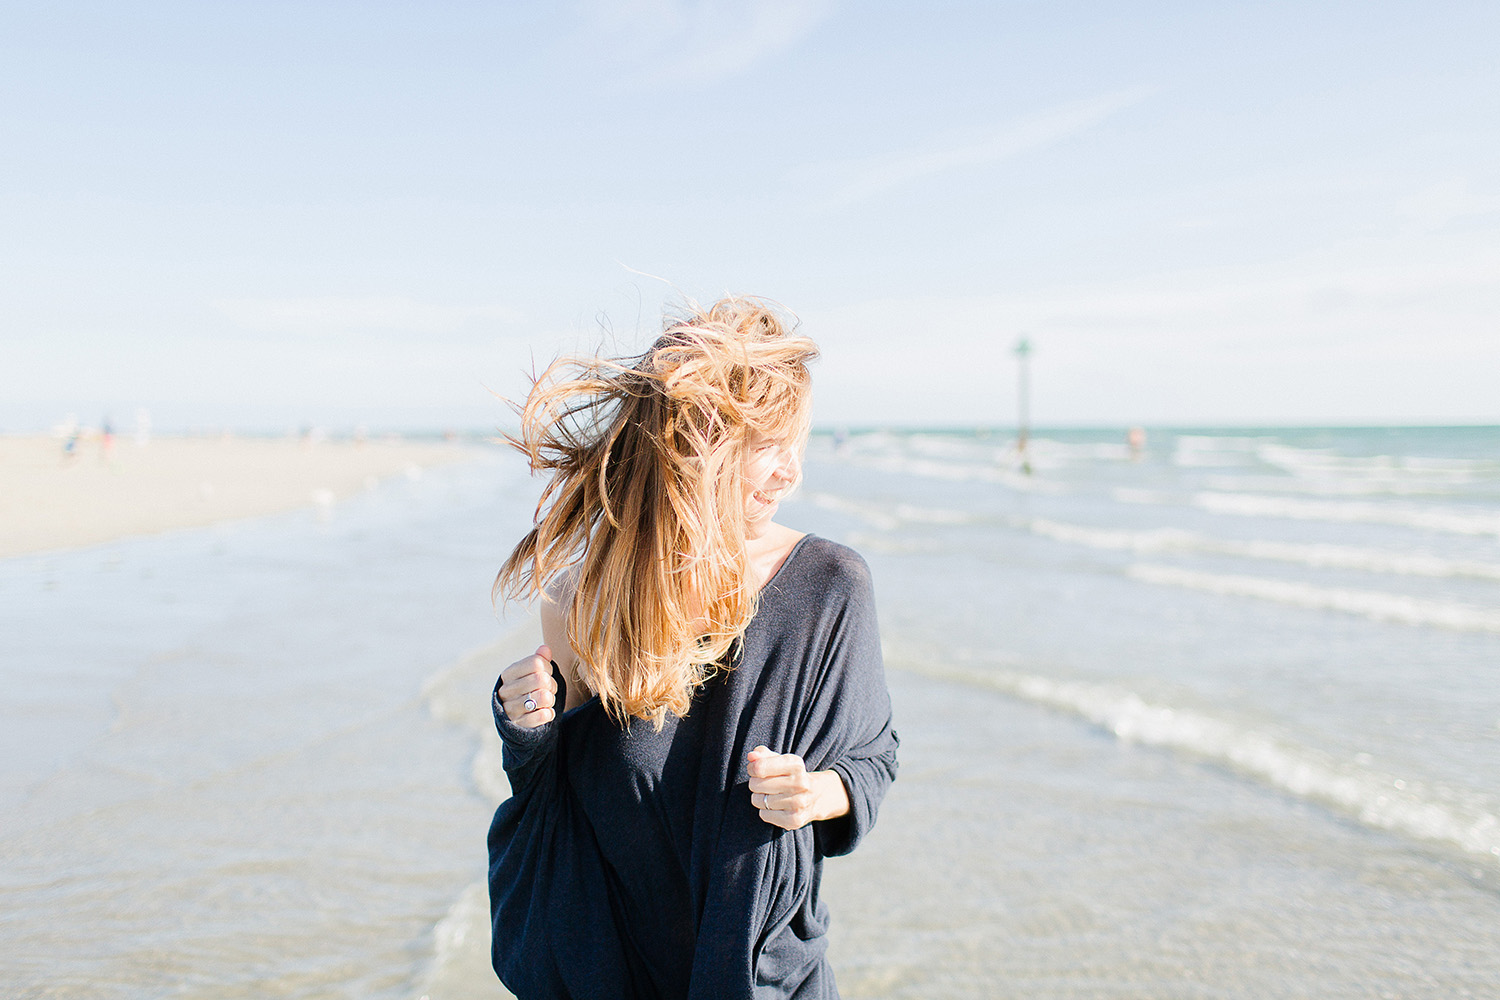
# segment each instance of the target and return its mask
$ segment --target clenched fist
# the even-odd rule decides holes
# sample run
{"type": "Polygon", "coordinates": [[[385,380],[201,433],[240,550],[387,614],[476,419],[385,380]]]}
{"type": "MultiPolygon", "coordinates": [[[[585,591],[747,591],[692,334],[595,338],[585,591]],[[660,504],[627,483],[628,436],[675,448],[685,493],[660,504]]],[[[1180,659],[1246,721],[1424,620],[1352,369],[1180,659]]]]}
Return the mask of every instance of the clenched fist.
{"type": "Polygon", "coordinates": [[[789,830],[796,830],[811,822],[845,816],[851,807],[841,776],[832,770],[808,772],[801,756],[793,754],[777,754],[763,746],[758,746],[747,755],[751,802],[765,822],[789,830]]]}
{"type": "Polygon", "coordinates": [[[508,720],[523,728],[535,728],[552,720],[556,715],[555,707],[558,685],[553,676],[552,652],[547,645],[537,647],[536,653],[512,664],[502,671],[497,693],[508,720]]]}

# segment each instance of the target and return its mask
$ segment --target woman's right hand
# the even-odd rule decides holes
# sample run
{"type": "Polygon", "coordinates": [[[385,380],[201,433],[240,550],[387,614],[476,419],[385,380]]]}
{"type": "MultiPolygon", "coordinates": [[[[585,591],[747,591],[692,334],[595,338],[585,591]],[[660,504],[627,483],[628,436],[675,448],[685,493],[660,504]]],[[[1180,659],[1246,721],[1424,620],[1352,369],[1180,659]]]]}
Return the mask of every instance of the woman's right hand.
{"type": "Polygon", "coordinates": [[[552,652],[546,644],[537,648],[536,653],[512,664],[502,671],[497,693],[507,718],[516,725],[529,729],[539,727],[556,717],[555,705],[558,686],[552,675],[552,652]]]}

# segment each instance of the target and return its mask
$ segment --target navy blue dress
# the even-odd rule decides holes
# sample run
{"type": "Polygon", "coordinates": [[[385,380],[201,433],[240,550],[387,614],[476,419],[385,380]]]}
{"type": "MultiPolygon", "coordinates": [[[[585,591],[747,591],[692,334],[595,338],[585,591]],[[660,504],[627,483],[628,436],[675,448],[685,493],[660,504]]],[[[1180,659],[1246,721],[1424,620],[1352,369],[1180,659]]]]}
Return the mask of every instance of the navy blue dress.
{"type": "Polygon", "coordinates": [[[614,724],[595,698],[536,730],[510,724],[497,699],[493,705],[513,794],[496,812],[489,835],[492,960],[500,979],[519,999],[832,998],[839,994],[825,956],[828,913],[819,896],[822,859],[851,851],[874,824],[879,803],[896,773],[896,747],[868,568],[853,550],[816,536],[804,537],[765,588],[732,666],[699,689],[688,715],[656,731],[650,723],[614,724]],[[849,790],[850,814],[788,832],[764,822],[751,804],[745,754],[758,745],[803,756],[809,770],[835,769],[849,790]]]}

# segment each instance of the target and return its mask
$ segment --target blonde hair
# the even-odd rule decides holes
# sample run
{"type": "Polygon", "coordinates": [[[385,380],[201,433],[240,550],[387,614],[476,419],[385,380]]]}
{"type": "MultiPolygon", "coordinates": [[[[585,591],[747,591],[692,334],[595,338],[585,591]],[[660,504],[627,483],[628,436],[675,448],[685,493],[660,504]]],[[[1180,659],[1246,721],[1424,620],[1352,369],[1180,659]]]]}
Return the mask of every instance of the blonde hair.
{"type": "Polygon", "coordinates": [[[544,593],[561,572],[573,568],[573,597],[567,616],[567,640],[580,658],[585,680],[612,716],[622,722],[631,716],[662,725],[667,712],[686,716],[695,690],[723,663],[755,613],[758,595],[746,559],[745,444],[755,434],[779,438],[806,433],[810,395],[809,363],[818,349],[764,300],[729,296],[705,311],[693,303],[664,323],[664,334],[643,355],[627,359],[561,358],[536,377],[520,412],[521,428],[506,440],[528,457],[532,471],[552,473],[537,507],[533,528],[518,544],[497,574],[493,593],[512,599],[544,593]]]}

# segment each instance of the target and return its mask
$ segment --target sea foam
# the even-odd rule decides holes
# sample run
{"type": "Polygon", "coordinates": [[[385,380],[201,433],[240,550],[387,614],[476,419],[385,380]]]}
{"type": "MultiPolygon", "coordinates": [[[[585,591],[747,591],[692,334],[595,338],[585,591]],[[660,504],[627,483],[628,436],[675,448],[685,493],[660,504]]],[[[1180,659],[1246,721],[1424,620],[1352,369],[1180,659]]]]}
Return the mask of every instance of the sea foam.
{"type": "Polygon", "coordinates": [[[869,526],[884,531],[894,531],[908,523],[939,525],[961,525],[976,522],[976,516],[963,511],[906,504],[884,505],[856,500],[826,492],[814,492],[806,494],[806,500],[818,507],[850,516],[862,521],[869,526]]]}
{"type": "Polygon", "coordinates": [[[450,907],[447,913],[434,927],[430,963],[420,977],[420,1000],[462,1000],[475,999],[499,1000],[512,996],[498,982],[490,964],[490,925],[487,882],[480,881],[468,885],[450,907]]]}
{"type": "Polygon", "coordinates": [[[533,619],[516,628],[495,643],[469,653],[431,675],[423,686],[422,693],[431,715],[437,719],[470,731],[478,741],[471,763],[471,776],[477,791],[495,805],[509,797],[510,787],[502,766],[502,744],[495,730],[489,695],[497,678],[506,665],[531,653],[541,628],[533,619]]]}
{"type": "Polygon", "coordinates": [[[1315,568],[1344,569],[1381,574],[1406,575],[1441,578],[1462,577],[1500,581],[1500,563],[1446,558],[1429,554],[1325,543],[1224,539],[1180,529],[1125,530],[1091,527],[1038,518],[1017,522],[1033,533],[1059,541],[1102,550],[1126,551],[1141,554],[1184,552],[1206,553],[1299,564],[1315,568]]]}
{"type": "Polygon", "coordinates": [[[1330,807],[1371,827],[1423,841],[1441,843],[1500,862],[1500,808],[1482,793],[1436,786],[1377,771],[1356,760],[1344,760],[1289,739],[1210,712],[1151,701],[1120,685],[1056,679],[1015,671],[932,665],[920,658],[905,658],[891,651],[892,667],[987,688],[1086,720],[1125,742],[1169,749],[1214,762],[1272,788],[1330,807]]]}
{"type": "Polygon", "coordinates": [[[1363,485],[1373,490],[1409,491],[1413,492],[1465,485],[1500,475],[1500,463],[1484,459],[1449,459],[1383,455],[1369,456],[1344,456],[1327,449],[1302,448],[1266,441],[1256,448],[1256,456],[1265,463],[1300,478],[1363,485]]]}
{"type": "Polygon", "coordinates": [[[1192,502],[1196,507],[1215,513],[1241,516],[1391,525],[1455,534],[1500,536],[1500,512],[1456,507],[1417,506],[1351,501],[1334,501],[1205,491],[1193,495],[1192,502]]]}
{"type": "Polygon", "coordinates": [[[1247,575],[1210,573],[1157,564],[1135,564],[1127,570],[1129,577],[1148,583],[1181,587],[1215,594],[1250,597],[1317,610],[1330,610],[1363,616],[1378,621],[1410,625],[1431,626],[1463,631],[1500,633],[1500,611],[1453,602],[1422,599],[1400,594],[1356,589],[1323,587],[1296,581],[1247,575]]]}

